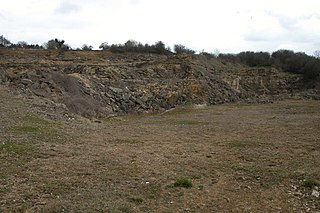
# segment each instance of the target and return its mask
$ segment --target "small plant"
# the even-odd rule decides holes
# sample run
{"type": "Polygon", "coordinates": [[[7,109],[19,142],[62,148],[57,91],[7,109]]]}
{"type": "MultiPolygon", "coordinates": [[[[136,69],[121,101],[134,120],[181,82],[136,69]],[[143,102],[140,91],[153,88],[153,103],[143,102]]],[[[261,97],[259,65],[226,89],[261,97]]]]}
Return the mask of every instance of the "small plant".
{"type": "Polygon", "coordinates": [[[316,180],[312,178],[308,178],[304,180],[303,185],[303,186],[308,188],[312,188],[316,186],[320,186],[320,185],[319,181],[316,180]]]}
{"type": "Polygon", "coordinates": [[[193,186],[192,182],[187,178],[183,177],[185,178],[180,178],[175,181],[174,183],[174,187],[177,187],[190,188],[193,186]]]}
{"type": "Polygon", "coordinates": [[[257,144],[257,142],[251,141],[245,141],[235,140],[233,141],[228,141],[227,143],[229,146],[242,148],[245,147],[253,146],[257,144]]]}
{"type": "Polygon", "coordinates": [[[140,143],[140,141],[135,139],[116,139],[115,142],[119,144],[135,144],[140,143]]]}
{"type": "Polygon", "coordinates": [[[139,197],[131,197],[130,200],[131,201],[135,203],[139,204],[143,202],[143,198],[139,197]]]}

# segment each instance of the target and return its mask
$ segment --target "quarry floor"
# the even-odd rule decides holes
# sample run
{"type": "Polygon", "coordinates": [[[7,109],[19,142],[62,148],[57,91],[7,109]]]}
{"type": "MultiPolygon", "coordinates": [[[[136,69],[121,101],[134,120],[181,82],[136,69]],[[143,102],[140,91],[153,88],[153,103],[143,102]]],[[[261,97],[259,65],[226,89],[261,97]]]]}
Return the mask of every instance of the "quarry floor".
{"type": "Polygon", "coordinates": [[[272,104],[230,104],[210,106],[191,106],[170,110],[163,113],[144,115],[131,115],[94,120],[64,115],[52,120],[38,110],[36,99],[28,99],[15,95],[0,85],[0,175],[0,212],[320,212],[319,186],[320,182],[320,102],[308,100],[289,100],[276,102],[272,104]]]}

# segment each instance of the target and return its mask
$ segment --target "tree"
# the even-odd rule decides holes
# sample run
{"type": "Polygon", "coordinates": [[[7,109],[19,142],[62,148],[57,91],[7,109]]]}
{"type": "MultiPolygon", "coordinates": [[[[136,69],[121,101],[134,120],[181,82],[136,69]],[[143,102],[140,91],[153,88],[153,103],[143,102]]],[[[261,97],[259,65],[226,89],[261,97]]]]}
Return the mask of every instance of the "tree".
{"type": "Polygon", "coordinates": [[[82,50],[92,50],[93,48],[94,47],[90,45],[89,47],[87,44],[85,44],[82,46],[82,50]]]}
{"type": "Polygon", "coordinates": [[[10,44],[11,46],[11,42],[6,38],[2,35],[0,37],[0,47],[5,47],[5,48],[9,46],[10,44]]]}
{"type": "Polygon", "coordinates": [[[70,48],[70,46],[66,44],[64,40],[60,40],[56,38],[51,40],[50,40],[46,43],[44,45],[45,48],[48,49],[66,50],[69,50],[70,48]]]}
{"type": "Polygon", "coordinates": [[[155,43],[154,47],[155,53],[160,54],[172,54],[171,50],[169,46],[166,47],[165,44],[161,41],[159,41],[155,43]]]}
{"type": "Polygon", "coordinates": [[[107,42],[103,42],[99,47],[99,49],[105,50],[109,50],[110,48],[110,47],[107,42]]]}
{"type": "Polygon", "coordinates": [[[252,67],[263,66],[269,66],[271,65],[270,54],[267,52],[259,52],[245,51],[247,52],[242,52],[237,55],[237,56],[240,60],[240,62],[247,65],[252,67]]]}
{"type": "Polygon", "coordinates": [[[313,54],[316,58],[320,58],[320,50],[318,50],[314,51],[314,54],[313,54]]]}
{"type": "Polygon", "coordinates": [[[123,45],[127,48],[133,48],[138,46],[139,42],[138,42],[134,40],[129,40],[123,45]]]}
{"type": "Polygon", "coordinates": [[[187,54],[193,54],[196,52],[193,50],[188,48],[183,45],[179,44],[175,44],[177,45],[174,45],[174,51],[178,54],[186,53],[187,54]]]}
{"type": "Polygon", "coordinates": [[[17,42],[16,46],[19,48],[28,48],[29,46],[27,42],[23,41],[18,41],[20,42],[17,42]]]}
{"type": "Polygon", "coordinates": [[[308,81],[309,80],[318,80],[319,82],[320,74],[320,59],[314,58],[309,57],[307,62],[306,63],[304,67],[303,72],[304,79],[308,81]]]}

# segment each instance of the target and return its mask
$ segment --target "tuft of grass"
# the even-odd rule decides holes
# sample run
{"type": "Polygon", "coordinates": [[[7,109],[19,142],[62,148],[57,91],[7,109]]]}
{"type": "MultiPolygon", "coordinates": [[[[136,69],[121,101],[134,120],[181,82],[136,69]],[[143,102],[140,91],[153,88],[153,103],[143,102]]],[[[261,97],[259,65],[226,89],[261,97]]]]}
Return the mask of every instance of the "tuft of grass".
{"type": "Polygon", "coordinates": [[[192,183],[188,178],[184,177],[183,178],[179,178],[175,181],[173,185],[175,186],[173,187],[177,187],[190,188],[194,185],[192,183]]]}
{"type": "Polygon", "coordinates": [[[139,197],[132,197],[129,199],[132,203],[133,202],[137,204],[141,204],[143,202],[143,198],[139,197]]]}
{"type": "Polygon", "coordinates": [[[135,144],[140,143],[140,141],[135,139],[116,139],[115,142],[121,144],[135,144]]]}
{"type": "Polygon", "coordinates": [[[303,185],[303,186],[308,188],[312,188],[316,186],[320,186],[320,182],[316,180],[313,178],[308,178],[304,180],[303,185]]]}
{"type": "Polygon", "coordinates": [[[7,193],[11,191],[6,187],[0,187],[0,193],[7,193]]]}

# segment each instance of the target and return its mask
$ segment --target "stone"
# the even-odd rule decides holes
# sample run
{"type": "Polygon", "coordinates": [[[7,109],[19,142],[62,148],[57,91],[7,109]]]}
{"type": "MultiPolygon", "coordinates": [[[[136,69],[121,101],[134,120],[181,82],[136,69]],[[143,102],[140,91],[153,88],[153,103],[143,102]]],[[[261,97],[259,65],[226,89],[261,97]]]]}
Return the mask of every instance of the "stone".
{"type": "Polygon", "coordinates": [[[319,198],[320,194],[319,191],[318,191],[314,189],[313,190],[311,194],[311,196],[313,196],[317,198],[319,198]]]}
{"type": "Polygon", "coordinates": [[[28,79],[21,79],[21,83],[25,85],[31,85],[33,83],[32,80],[28,79]]]}

